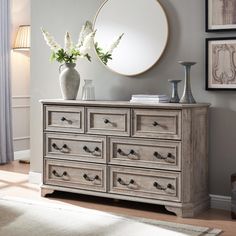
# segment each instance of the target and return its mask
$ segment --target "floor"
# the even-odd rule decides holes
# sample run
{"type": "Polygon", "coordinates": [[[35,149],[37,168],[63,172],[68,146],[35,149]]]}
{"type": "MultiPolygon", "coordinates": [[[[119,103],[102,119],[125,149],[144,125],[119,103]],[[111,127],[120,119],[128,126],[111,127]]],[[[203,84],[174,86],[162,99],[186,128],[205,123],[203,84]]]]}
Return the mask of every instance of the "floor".
{"type": "Polygon", "coordinates": [[[95,197],[83,196],[76,194],[56,192],[47,198],[40,198],[40,187],[34,184],[30,184],[28,181],[29,164],[22,164],[17,161],[13,162],[13,163],[5,165],[0,165],[0,194],[17,197],[22,197],[36,200],[37,199],[41,201],[57,202],[79,206],[103,211],[116,213],[126,215],[167,221],[200,226],[205,226],[215,228],[219,228],[223,230],[222,236],[236,236],[236,221],[231,220],[230,212],[221,210],[211,209],[198,216],[197,218],[191,219],[185,219],[179,218],[167,212],[163,207],[159,206],[123,201],[117,201],[109,199],[99,198],[95,197]]]}

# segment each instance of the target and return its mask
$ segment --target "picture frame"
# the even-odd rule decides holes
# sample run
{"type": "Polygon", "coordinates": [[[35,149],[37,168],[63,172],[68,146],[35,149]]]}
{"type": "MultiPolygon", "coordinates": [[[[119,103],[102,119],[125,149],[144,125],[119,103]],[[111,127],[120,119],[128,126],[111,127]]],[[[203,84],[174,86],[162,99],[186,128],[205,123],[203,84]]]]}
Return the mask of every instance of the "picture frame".
{"type": "Polygon", "coordinates": [[[236,0],[205,0],[205,24],[206,32],[219,32],[232,31],[236,31],[236,0]]]}
{"type": "Polygon", "coordinates": [[[236,90],[236,37],[226,37],[222,38],[206,38],[206,56],[205,60],[206,64],[206,90],[236,90]]]}

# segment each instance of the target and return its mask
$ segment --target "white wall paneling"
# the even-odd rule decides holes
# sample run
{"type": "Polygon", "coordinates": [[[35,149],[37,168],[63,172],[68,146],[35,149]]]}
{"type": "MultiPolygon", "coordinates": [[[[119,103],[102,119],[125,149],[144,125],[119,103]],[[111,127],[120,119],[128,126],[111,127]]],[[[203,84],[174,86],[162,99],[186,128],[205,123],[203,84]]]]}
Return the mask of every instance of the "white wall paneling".
{"type": "Polygon", "coordinates": [[[13,96],[12,99],[13,127],[13,132],[14,150],[16,151],[29,149],[30,145],[29,143],[30,141],[29,128],[30,118],[29,120],[30,104],[30,97],[25,95],[26,96],[13,96]]]}

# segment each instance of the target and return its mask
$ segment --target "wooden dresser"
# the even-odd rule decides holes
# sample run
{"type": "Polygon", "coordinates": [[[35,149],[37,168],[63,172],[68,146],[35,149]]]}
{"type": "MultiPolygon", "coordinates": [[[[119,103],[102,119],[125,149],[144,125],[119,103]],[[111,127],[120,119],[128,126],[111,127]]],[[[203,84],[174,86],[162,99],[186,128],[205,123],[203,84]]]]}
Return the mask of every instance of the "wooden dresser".
{"type": "Polygon", "coordinates": [[[43,159],[43,184],[41,188],[42,197],[56,190],[65,191],[98,196],[164,205],[166,209],[183,217],[192,217],[209,206],[208,183],[208,153],[207,149],[208,135],[208,110],[209,104],[161,104],[155,105],[113,101],[96,101],[90,102],[54,100],[43,100],[43,159]]]}

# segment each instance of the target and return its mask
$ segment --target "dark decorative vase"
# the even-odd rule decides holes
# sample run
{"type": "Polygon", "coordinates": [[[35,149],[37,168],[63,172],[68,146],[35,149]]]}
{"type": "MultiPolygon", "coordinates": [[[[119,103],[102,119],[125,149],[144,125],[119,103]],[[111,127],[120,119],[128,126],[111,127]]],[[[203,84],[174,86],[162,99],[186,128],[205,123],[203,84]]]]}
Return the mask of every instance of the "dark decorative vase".
{"type": "Polygon", "coordinates": [[[179,99],[180,101],[178,94],[178,83],[182,81],[180,80],[167,80],[171,83],[172,87],[172,93],[170,101],[170,103],[179,103],[179,99]]]}
{"type": "Polygon", "coordinates": [[[185,68],[185,78],[184,91],[182,96],[180,100],[180,103],[188,104],[192,104],[196,103],[196,102],[192,94],[190,80],[190,70],[192,65],[196,64],[196,62],[191,62],[179,61],[179,64],[183,65],[185,68]]]}

